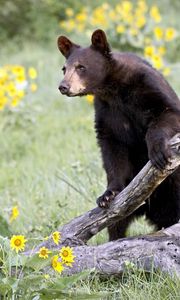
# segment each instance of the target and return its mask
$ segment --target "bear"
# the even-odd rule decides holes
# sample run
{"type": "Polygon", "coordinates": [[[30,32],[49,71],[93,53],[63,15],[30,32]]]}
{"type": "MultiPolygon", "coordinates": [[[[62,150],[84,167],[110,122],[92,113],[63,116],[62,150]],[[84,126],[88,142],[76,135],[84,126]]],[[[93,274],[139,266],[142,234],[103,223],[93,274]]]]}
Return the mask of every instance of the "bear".
{"type": "MultiPolygon", "coordinates": [[[[105,191],[97,200],[97,205],[103,209],[107,209],[117,194],[121,192],[130,182],[149,160],[151,161],[153,166],[161,170],[165,167],[171,156],[171,152],[168,142],[171,137],[180,132],[180,102],[175,92],[160,72],[154,68],[145,60],[133,53],[112,51],[105,33],[102,29],[98,29],[92,33],[91,41],[91,45],[84,48],[64,36],[58,37],[58,47],[60,51],[66,59],[66,61],[62,69],[64,77],[59,86],[60,93],[70,97],[89,95],[94,95],[95,121],[95,129],[102,156],[103,164],[107,177],[107,187],[105,191]]],[[[157,230],[168,227],[178,222],[180,218],[180,167],[178,167],[175,172],[168,177],[161,183],[144,204],[128,217],[108,227],[109,237],[110,241],[125,237],[127,228],[134,217],[145,215],[148,221],[153,224],[157,230]]]]}

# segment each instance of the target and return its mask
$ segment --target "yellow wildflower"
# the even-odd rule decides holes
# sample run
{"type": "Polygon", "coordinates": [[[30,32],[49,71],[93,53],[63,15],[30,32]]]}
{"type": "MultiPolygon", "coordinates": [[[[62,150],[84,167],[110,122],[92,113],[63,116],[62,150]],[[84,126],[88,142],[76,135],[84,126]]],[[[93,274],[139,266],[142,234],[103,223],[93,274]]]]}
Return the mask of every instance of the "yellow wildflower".
{"type": "Polygon", "coordinates": [[[139,2],[138,0],[138,4],[137,2],[140,11],[143,13],[147,11],[148,9],[148,7],[146,3],[144,2],[146,1],[141,0],[139,2]]]}
{"type": "Polygon", "coordinates": [[[0,78],[0,87],[1,89],[5,87],[4,86],[6,80],[3,79],[5,78],[0,78]]]}
{"type": "Polygon", "coordinates": [[[23,235],[14,235],[11,237],[10,244],[11,249],[15,250],[17,254],[20,251],[24,250],[25,246],[25,245],[27,241],[23,235]]]}
{"type": "Polygon", "coordinates": [[[144,53],[146,57],[151,57],[155,52],[155,47],[150,45],[148,47],[147,45],[144,49],[144,53]]]}
{"type": "Polygon", "coordinates": [[[134,36],[138,35],[138,30],[136,28],[132,28],[130,29],[130,33],[133,37],[134,36]]]}
{"type": "Polygon", "coordinates": [[[40,248],[40,249],[38,253],[40,258],[44,258],[44,259],[48,258],[48,254],[52,253],[51,252],[50,250],[49,252],[49,249],[45,247],[44,247],[40,248]]]}
{"type": "Polygon", "coordinates": [[[164,46],[160,46],[159,48],[158,46],[158,50],[159,54],[163,56],[166,52],[166,48],[164,46]]]}
{"type": "Polygon", "coordinates": [[[154,5],[154,6],[151,7],[150,11],[150,15],[153,20],[157,23],[159,23],[161,20],[161,15],[160,15],[158,7],[154,5]]]}
{"type": "Polygon", "coordinates": [[[155,27],[154,30],[154,34],[157,40],[161,40],[163,37],[163,29],[160,27],[155,27]]]}
{"type": "Polygon", "coordinates": [[[68,22],[66,22],[65,26],[67,31],[69,32],[75,29],[76,28],[76,24],[74,20],[73,19],[69,20],[68,22]]]}
{"type": "Polygon", "coordinates": [[[30,86],[31,91],[34,92],[37,90],[37,85],[34,83],[33,82],[30,86]]]}
{"type": "Polygon", "coordinates": [[[110,19],[114,21],[115,20],[117,19],[117,15],[115,11],[113,10],[112,9],[109,13],[109,15],[110,19]]]}
{"type": "Polygon", "coordinates": [[[94,96],[92,95],[87,95],[86,98],[89,103],[92,104],[94,100],[94,96]]]}
{"type": "Polygon", "coordinates": [[[74,263],[74,259],[72,256],[71,259],[70,257],[68,261],[63,261],[64,264],[69,267],[72,267],[72,263],[74,263]]]}
{"type": "Polygon", "coordinates": [[[77,23],[77,29],[79,32],[83,32],[84,28],[84,24],[83,23],[79,23],[78,25],[77,23]]]}
{"type": "Polygon", "coordinates": [[[25,95],[25,94],[24,90],[17,90],[17,95],[19,98],[23,98],[25,95]]]}
{"type": "Polygon", "coordinates": [[[65,11],[65,12],[68,17],[72,17],[74,14],[73,9],[69,8],[68,7],[65,11]]]}
{"type": "Polygon", "coordinates": [[[134,11],[133,13],[136,19],[143,17],[144,17],[144,13],[141,8],[137,7],[134,11]]]}
{"type": "Polygon", "coordinates": [[[5,93],[6,92],[2,89],[0,89],[0,100],[3,96],[4,98],[5,93]]]}
{"type": "Polygon", "coordinates": [[[31,67],[30,67],[28,71],[28,74],[31,79],[35,79],[37,76],[37,72],[35,68],[31,67]]]}
{"type": "Polygon", "coordinates": [[[62,249],[60,251],[59,255],[62,259],[62,260],[66,265],[71,267],[75,257],[73,254],[73,249],[68,246],[66,247],[62,247],[62,249]]]}
{"type": "Polygon", "coordinates": [[[2,111],[3,110],[5,106],[8,101],[7,97],[3,96],[1,97],[0,98],[0,111],[2,111]]]}
{"type": "Polygon", "coordinates": [[[167,28],[165,31],[165,39],[167,42],[173,40],[175,36],[175,29],[173,28],[167,28]]]}
{"type": "Polygon", "coordinates": [[[14,221],[15,220],[16,220],[19,215],[19,210],[17,206],[13,206],[15,207],[12,207],[10,218],[10,222],[14,221]]]}
{"type": "Polygon", "coordinates": [[[16,79],[17,82],[20,83],[24,82],[26,79],[24,75],[18,75],[16,79]]]}
{"type": "Polygon", "coordinates": [[[0,99],[1,104],[5,104],[4,105],[8,102],[8,98],[7,97],[2,95],[0,98],[0,99]]]}
{"type": "Polygon", "coordinates": [[[20,97],[16,96],[14,98],[13,96],[11,103],[9,104],[13,107],[19,106],[18,105],[20,101],[20,97]]]}
{"type": "Polygon", "coordinates": [[[53,256],[51,264],[52,264],[53,269],[59,273],[60,273],[64,270],[64,266],[63,266],[62,262],[58,261],[59,258],[58,255],[54,255],[56,256],[53,256]]]}
{"type": "Polygon", "coordinates": [[[142,28],[146,23],[146,18],[143,16],[142,16],[137,19],[136,24],[138,28],[142,28]]]}
{"type": "Polygon", "coordinates": [[[12,82],[10,82],[6,87],[7,91],[9,96],[12,97],[16,95],[17,90],[15,84],[12,82]]]}
{"type": "Polygon", "coordinates": [[[159,70],[160,69],[163,67],[163,63],[162,59],[159,55],[155,54],[156,55],[153,55],[151,59],[152,59],[153,66],[157,69],[159,70]]]}
{"type": "Polygon", "coordinates": [[[76,19],[78,22],[82,22],[82,23],[86,21],[87,16],[86,13],[82,12],[76,15],[76,19]]]}
{"type": "Polygon", "coordinates": [[[11,72],[16,75],[19,76],[24,76],[25,71],[24,67],[19,65],[16,65],[11,67],[11,72]]]}
{"type": "Polygon", "coordinates": [[[100,6],[96,8],[93,12],[92,19],[91,18],[91,23],[94,25],[100,26],[104,26],[104,29],[108,24],[107,19],[104,13],[104,11],[102,7],[100,6]]]}
{"type": "Polygon", "coordinates": [[[122,4],[122,9],[127,13],[129,13],[132,9],[132,5],[131,1],[123,1],[122,4]]]}
{"type": "Polygon", "coordinates": [[[7,72],[6,69],[2,68],[0,68],[0,78],[5,78],[7,76],[7,72]]]}
{"type": "Polygon", "coordinates": [[[52,233],[52,238],[54,242],[54,243],[58,245],[60,241],[60,237],[61,238],[60,232],[56,231],[52,233]]]}
{"type": "Polygon", "coordinates": [[[123,25],[118,25],[116,28],[116,32],[120,34],[124,33],[125,31],[125,26],[123,25]]]}
{"type": "Polygon", "coordinates": [[[60,21],[59,24],[60,27],[65,28],[66,28],[66,21],[60,21]]]}
{"type": "Polygon", "coordinates": [[[118,14],[121,14],[122,10],[122,8],[121,4],[117,4],[115,7],[115,11],[116,10],[118,14]]]}
{"type": "Polygon", "coordinates": [[[2,104],[0,100],[0,111],[4,111],[3,110],[5,106],[3,103],[2,104]]]}
{"type": "Polygon", "coordinates": [[[164,76],[168,76],[171,72],[171,69],[169,67],[165,67],[162,72],[164,76]]]}

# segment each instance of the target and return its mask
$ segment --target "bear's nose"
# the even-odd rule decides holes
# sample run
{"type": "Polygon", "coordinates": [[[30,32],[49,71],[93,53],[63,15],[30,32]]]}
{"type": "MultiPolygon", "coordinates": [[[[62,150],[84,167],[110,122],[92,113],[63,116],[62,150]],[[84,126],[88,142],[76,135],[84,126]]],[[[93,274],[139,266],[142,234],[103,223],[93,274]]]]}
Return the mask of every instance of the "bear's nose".
{"type": "Polygon", "coordinates": [[[69,90],[69,86],[65,83],[61,83],[59,87],[60,92],[63,94],[67,94],[69,90]]]}

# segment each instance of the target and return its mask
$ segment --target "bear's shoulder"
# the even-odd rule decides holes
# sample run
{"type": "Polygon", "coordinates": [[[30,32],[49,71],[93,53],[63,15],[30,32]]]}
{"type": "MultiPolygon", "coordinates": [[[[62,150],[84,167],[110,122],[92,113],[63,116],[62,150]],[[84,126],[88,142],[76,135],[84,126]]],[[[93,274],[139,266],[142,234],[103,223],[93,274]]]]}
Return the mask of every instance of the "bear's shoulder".
{"type": "Polygon", "coordinates": [[[153,69],[152,65],[149,62],[143,58],[133,53],[129,52],[112,52],[112,57],[114,61],[115,61],[117,65],[126,65],[130,67],[136,66],[134,67],[141,66],[147,66],[152,69],[153,69]]]}

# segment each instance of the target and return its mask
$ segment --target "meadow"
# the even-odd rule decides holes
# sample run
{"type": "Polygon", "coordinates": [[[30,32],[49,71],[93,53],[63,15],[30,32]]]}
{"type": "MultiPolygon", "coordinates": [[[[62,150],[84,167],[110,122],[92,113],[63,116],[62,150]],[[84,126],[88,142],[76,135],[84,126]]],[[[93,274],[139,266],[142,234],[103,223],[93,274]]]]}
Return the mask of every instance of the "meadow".
{"type": "MultiPolygon", "coordinates": [[[[106,185],[106,180],[99,149],[97,145],[94,129],[94,113],[93,104],[88,102],[86,98],[68,98],[59,94],[58,85],[62,77],[61,68],[64,60],[57,49],[56,36],[47,43],[30,42],[26,40],[19,44],[13,44],[13,41],[7,41],[6,45],[1,49],[1,65],[20,65],[37,68],[37,91],[28,94],[16,108],[0,111],[0,179],[0,195],[1,211],[0,216],[1,235],[10,237],[14,234],[23,234],[29,241],[29,248],[40,242],[59,227],[73,218],[94,207],[96,199],[104,190],[106,185]],[[16,219],[10,221],[12,208],[17,206],[19,213],[16,219]]],[[[101,278],[97,275],[88,274],[84,279],[80,279],[54,298],[48,298],[48,295],[40,296],[34,287],[25,298],[22,292],[11,299],[129,299],[165,299],[169,300],[180,299],[180,281],[178,277],[171,278],[167,275],[159,273],[146,274],[136,270],[129,270],[121,279],[113,278],[101,278]]],[[[168,80],[180,96],[180,64],[177,59],[179,54],[175,53],[176,59],[171,52],[168,57],[174,57],[170,63],[171,71],[168,80]]],[[[142,218],[132,223],[127,235],[135,235],[150,232],[154,229],[142,218]]],[[[91,240],[91,244],[99,244],[108,240],[106,229],[91,240]]],[[[177,15],[174,9],[174,17],[177,23],[177,15]]],[[[168,14],[164,13],[166,21],[168,14]]],[[[1,299],[10,299],[5,296],[1,299]]]]}

